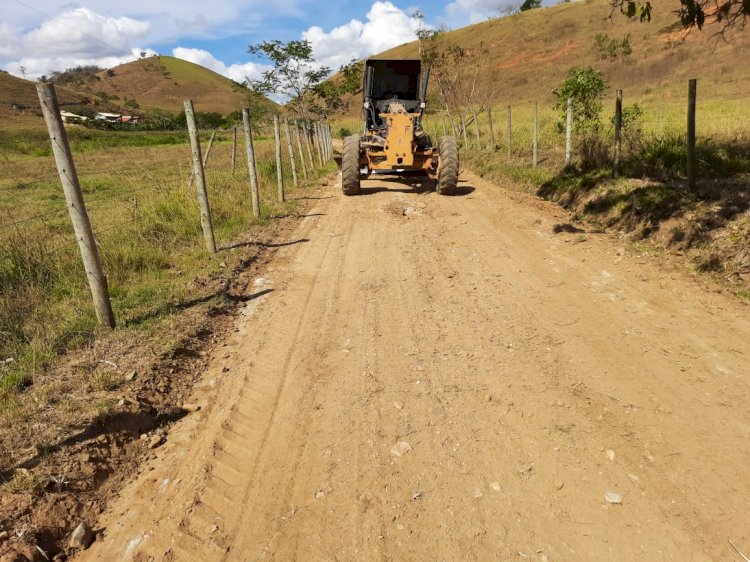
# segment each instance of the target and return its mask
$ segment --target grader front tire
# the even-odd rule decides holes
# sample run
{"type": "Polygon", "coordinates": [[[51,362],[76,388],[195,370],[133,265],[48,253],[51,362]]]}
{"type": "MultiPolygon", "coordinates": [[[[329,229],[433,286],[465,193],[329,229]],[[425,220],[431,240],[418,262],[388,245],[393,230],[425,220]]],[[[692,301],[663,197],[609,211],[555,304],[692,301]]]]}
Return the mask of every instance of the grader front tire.
{"type": "Polygon", "coordinates": [[[458,146],[454,137],[450,136],[444,136],[439,139],[438,144],[439,169],[436,190],[439,195],[452,195],[456,193],[458,181],[459,169],[459,155],[458,146]]]}
{"type": "Polygon", "coordinates": [[[343,143],[342,162],[342,192],[348,196],[360,194],[360,169],[359,165],[360,139],[358,135],[352,135],[345,138],[343,143]]]}

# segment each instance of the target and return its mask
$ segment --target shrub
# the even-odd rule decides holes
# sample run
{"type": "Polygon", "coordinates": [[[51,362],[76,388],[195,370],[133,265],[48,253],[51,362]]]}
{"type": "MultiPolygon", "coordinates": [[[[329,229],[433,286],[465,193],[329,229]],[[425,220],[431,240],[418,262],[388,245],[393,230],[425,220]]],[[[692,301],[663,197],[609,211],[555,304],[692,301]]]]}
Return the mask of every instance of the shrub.
{"type": "Polygon", "coordinates": [[[559,124],[559,130],[565,130],[567,99],[572,98],[572,106],[574,129],[579,132],[587,128],[599,129],[600,123],[600,115],[602,108],[602,96],[607,87],[607,82],[603,72],[596,70],[590,67],[573,67],[569,69],[566,77],[557,89],[552,92],[557,99],[554,108],[560,111],[561,118],[559,124]]]}

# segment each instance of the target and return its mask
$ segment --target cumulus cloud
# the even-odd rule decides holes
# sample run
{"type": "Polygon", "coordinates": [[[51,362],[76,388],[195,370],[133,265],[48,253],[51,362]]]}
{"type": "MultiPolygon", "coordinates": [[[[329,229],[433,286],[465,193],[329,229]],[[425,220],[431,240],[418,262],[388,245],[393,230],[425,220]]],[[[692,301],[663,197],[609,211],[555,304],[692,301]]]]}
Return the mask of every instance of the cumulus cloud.
{"type": "Polygon", "coordinates": [[[303,39],[310,41],[316,61],[335,70],[353,59],[360,59],[413,40],[420,23],[417,19],[388,1],[378,1],[373,3],[366,17],[366,22],[354,19],[343,25],[334,28],[327,32],[317,26],[312,26],[302,34],[303,39]]]}
{"type": "Polygon", "coordinates": [[[460,25],[467,23],[477,23],[489,17],[499,17],[509,8],[520,3],[520,1],[508,0],[456,0],[446,6],[446,12],[454,22],[460,25]]]}
{"type": "Polygon", "coordinates": [[[227,65],[223,62],[217,59],[209,52],[205,50],[192,48],[176,47],[173,51],[173,56],[202,66],[227,77],[240,83],[244,82],[246,78],[253,79],[257,79],[261,77],[262,73],[270,68],[269,66],[253,62],[227,65]]]}
{"type": "MultiPolygon", "coordinates": [[[[36,28],[23,34],[8,24],[0,24],[0,58],[9,59],[4,65],[4,69],[19,76],[23,67],[26,77],[35,78],[52,70],[59,70],[76,65],[93,64],[104,67],[113,66],[138,58],[142,49],[135,46],[137,41],[141,40],[150,32],[150,23],[125,17],[107,17],[85,8],[76,8],[65,12],[53,19],[47,19],[36,28]]],[[[156,54],[152,49],[146,49],[147,54],[156,54]]]]}

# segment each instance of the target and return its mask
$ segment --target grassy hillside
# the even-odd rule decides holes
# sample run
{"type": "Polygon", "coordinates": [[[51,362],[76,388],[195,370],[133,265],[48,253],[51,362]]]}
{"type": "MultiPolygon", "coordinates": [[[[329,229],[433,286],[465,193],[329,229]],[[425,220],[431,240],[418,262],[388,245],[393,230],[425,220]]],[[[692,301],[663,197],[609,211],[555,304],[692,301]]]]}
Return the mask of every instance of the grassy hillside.
{"type": "MultiPolygon", "coordinates": [[[[37,128],[43,126],[38,98],[35,83],[16,77],[5,72],[0,72],[0,119],[3,123],[3,130],[37,128]]],[[[72,91],[66,88],[57,88],[59,103],[63,109],[67,109],[89,103],[87,97],[83,94],[72,91]]]]}
{"type": "MultiPolygon", "coordinates": [[[[670,95],[674,89],[681,97],[687,87],[685,83],[688,78],[697,78],[704,93],[710,89],[711,97],[723,97],[747,90],[750,85],[750,58],[742,54],[750,51],[750,33],[741,32],[728,36],[727,42],[717,38],[710,24],[701,32],[695,31],[685,36],[679,28],[673,11],[679,4],[673,0],[653,0],[653,20],[649,23],[631,22],[617,12],[609,19],[611,9],[607,0],[583,0],[525,12],[514,16],[495,19],[445,33],[441,40],[459,45],[475,55],[481,47],[488,50],[490,64],[482,78],[486,82],[492,78],[496,84],[498,101],[517,102],[532,101],[546,102],[552,100],[551,90],[563,79],[568,68],[575,65],[591,65],[606,72],[612,88],[624,88],[626,97],[660,97],[670,95]],[[604,61],[595,47],[595,37],[599,32],[620,39],[629,34],[633,52],[628,58],[604,61]]],[[[378,57],[387,58],[416,57],[418,53],[416,41],[382,53],[378,57]]]]}
{"type": "Polygon", "coordinates": [[[116,103],[123,104],[126,98],[136,100],[142,110],[159,109],[177,113],[182,109],[183,100],[192,99],[197,111],[210,112],[217,112],[225,115],[241,108],[246,102],[246,93],[242,86],[206,68],[174,57],[159,56],[139,60],[124,64],[98,74],[99,80],[86,86],[88,92],[95,94],[103,92],[110,96],[118,96],[116,103]]]}

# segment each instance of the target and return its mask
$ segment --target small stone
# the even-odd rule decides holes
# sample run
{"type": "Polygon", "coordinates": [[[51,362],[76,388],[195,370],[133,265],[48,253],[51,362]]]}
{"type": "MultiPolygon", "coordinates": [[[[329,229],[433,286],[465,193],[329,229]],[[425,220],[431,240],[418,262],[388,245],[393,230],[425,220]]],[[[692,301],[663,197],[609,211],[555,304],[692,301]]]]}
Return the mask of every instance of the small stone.
{"type": "Polygon", "coordinates": [[[493,491],[497,492],[501,492],[501,486],[499,482],[495,481],[491,482],[490,483],[490,487],[493,491]]]}
{"type": "Polygon", "coordinates": [[[404,406],[404,403],[401,401],[394,401],[393,404],[394,407],[399,410],[402,410],[404,406]]]}
{"type": "Polygon", "coordinates": [[[8,538],[9,537],[9,533],[6,531],[1,531],[0,534],[0,539],[4,540],[8,538]]]}
{"type": "Polygon", "coordinates": [[[606,451],[606,454],[610,461],[613,461],[615,456],[615,454],[613,450],[610,449],[606,451]]]}
{"type": "Polygon", "coordinates": [[[320,490],[315,493],[315,497],[316,499],[320,499],[320,498],[324,497],[325,493],[322,491],[320,490]]]}
{"type": "Polygon", "coordinates": [[[606,501],[610,504],[614,504],[618,505],[622,504],[623,499],[623,495],[613,492],[606,492],[604,495],[606,501]]]}
{"type": "Polygon", "coordinates": [[[213,525],[210,530],[211,535],[212,534],[216,533],[219,529],[220,528],[216,525],[213,525]]]}
{"type": "Polygon", "coordinates": [[[222,268],[226,268],[227,266],[226,262],[222,261],[221,263],[220,261],[219,267],[222,268]]]}
{"type": "Polygon", "coordinates": [[[69,547],[75,549],[84,549],[88,548],[93,540],[93,534],[90,528],[85,523],[81,522],[75,529],[71,535],[69,542],[69,547]]]}
{"type": "Polygon", "coordinates": [[[476,499],[482,498],[483,496],[483,494],[480,488],[478,487],[476,487],[474,491],[473,497],[476,499]]]}
{"type": "Polygon", "coordinates": [[[560,490],[564,487],[564,481],[560,480],[556,480],[554,483],[554,485],[555,489],[559,491],[560,490]]]}
{"type": "Polygon", "coordinates": [[[159,434],[156,434],[151,437],[148,444],[148,448],[150,449],[154,449],[160,446],[163,442],[163,436],[159,434]]]}
{"type": "Polygon", "coordinates": [[[137,376],[137,372],[134,370],[129,372],[124,376],[124,379],[127,381],[134,381],[137,376]]]}
{"type": "Polygon", "coordinates": [[[226,373],[227,372],[230,370],[229,367],[225,366],[222,368],[222,372],[226,373]]]}
{"type": "Polygon", "coordinates": [[[391,448],[390,453],[393,456],[398,458],[406,454],[412,450],[412,446],[406,441],[399,441],[391,448]]]}
{"type": "Polygon", "coordinates": [[[629,479],[633,482],[635,483],[638,482],[639,479],[638,476],[637,476],[633,474],[628,474],[629,479]]]}
{"type": "Polygon", "coordinates": [[[192,413],[199,411],[202,407],[199,405],[188,402],[184,402],[182,406],[182,410],[187,412],[192,413]]]}

